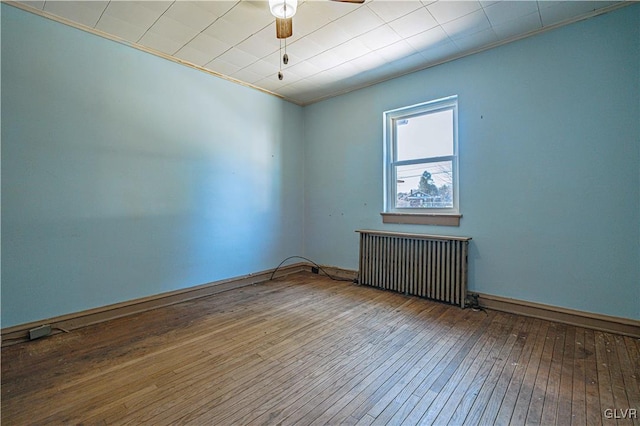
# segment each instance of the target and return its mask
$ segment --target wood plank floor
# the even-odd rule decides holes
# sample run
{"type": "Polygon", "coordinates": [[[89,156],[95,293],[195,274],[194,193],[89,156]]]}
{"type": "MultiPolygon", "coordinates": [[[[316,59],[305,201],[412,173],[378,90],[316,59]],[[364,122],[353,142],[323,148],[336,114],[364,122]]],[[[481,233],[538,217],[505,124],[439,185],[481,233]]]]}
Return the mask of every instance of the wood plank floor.
{"type": "Polygon", "coordinates": [[[477,312],[302,273],[192,301],[2,349],[1,417],[3,425],[48,424],[195,424],[218,425],[279,424],[311,425],[330,424],[479,424],[638,425],[640,408],[640,340],[496,311],[477,312]]]}

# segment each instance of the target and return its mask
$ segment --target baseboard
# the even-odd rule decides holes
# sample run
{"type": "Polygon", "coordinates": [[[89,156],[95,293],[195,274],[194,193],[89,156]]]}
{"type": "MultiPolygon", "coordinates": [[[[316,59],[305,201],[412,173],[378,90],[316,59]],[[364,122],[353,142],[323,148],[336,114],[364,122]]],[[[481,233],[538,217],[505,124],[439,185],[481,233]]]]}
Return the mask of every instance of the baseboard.
{"type": "Polygon", "coordinates": [[[55,317],[4,328],[0,331],[2,347],[29,340],[29,331],[44,324],[51,326],[52,335],[65,331],[69,331],[94,324],[183,302],[220,293],[226,291],[267,281],[271,278],[272,273],[277,278],[304,271],[311,271],[311,265],[307,263],[298,263],[281,267],[277,271],[274,269],[209,283],[197,286],[119,303],[55,317]]]}
{"type": "MultiPolygon", "coordinates": [[[[321,269],[319,272],[319,274],[328,276],[335,279],[353,281],[357,280],[359,274],[358,271],[345,269],[337,267],[329,266],[325,265],[321,265],[321,269]]],[[[308,270],[312,272],[313,265],[308,265],[308,270]]]]}
{"type": "MultiPolygon", "coordinates": [[[[246,286],[268,281],[273,273],[275,277],[281,277],[300,272],[311,272],[314,265],[304,262],[278,268],[277,272],[273,269],[197,286],[83,311],[4,328],[0,331],[2,347],[29,340],[29,331],[44,324],[51,325],[52,334],[78,329],[82,327],[195,299],[246,286]]],[[[640,338],[640,321],[568,309],[559,307],[480,293],[479,302],[485,308],[583,327],[640,338]]],[[[328,275],[333,278],[352,281],[358,279],[358,271],[329,266],[321,266],[320,275],[328,275]]]]}
{"type": "MultiPolygon", "coordinates": [[[[480,305],[484,308],[552,321],[582,327],[623,335],[640,338],[640,321],[624,318],[592,313],[554,306],[486,294],[478,293],[480,305]]],[[[358,271],[350,270],[323,265],[320,274],[328,274],[335,278],[342,279],[357,280],[359,275],[358,271]]],[[[307,265],[309,272],[312,265],[307,265]]]]}
{"type": "Polygon", "coordinates": [[[481,306],[489,309],[516,314],[593,329],[618,334],[630,336],[636,338],[640,338],[640,321],[624,318],[592,313],[532,302],[479,293],[479,301],[481,306]]]}

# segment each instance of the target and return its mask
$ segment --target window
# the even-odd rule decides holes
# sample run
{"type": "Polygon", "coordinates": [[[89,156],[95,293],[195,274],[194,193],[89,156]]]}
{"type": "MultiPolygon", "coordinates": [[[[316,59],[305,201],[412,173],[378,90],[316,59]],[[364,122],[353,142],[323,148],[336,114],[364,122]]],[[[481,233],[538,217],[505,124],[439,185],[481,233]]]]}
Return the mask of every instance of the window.
{"type": "Polygon", "coordinates": [[[384,222],[447,225],[459,226],[458,185],[457,123],[457,95],[417,105],[385,112],[384,116],[385,140],[385,165],[384,169],[385,199],[385,210],[382,214],[384,222]]]}

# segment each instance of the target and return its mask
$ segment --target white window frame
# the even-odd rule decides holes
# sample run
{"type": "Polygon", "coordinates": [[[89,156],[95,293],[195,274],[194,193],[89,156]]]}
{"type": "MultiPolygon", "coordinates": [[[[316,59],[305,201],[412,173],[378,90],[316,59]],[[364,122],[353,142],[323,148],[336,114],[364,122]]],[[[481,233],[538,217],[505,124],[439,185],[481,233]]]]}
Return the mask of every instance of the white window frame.
{"type": "Polygon", "coordinates": [[[383,173],[384,177],[384,201],[383,222],[388,223],[419,223],[441,225],[459,225],[460,212],[459,207],[459,175],[458,152],[458,99],[457,94],[443,98],[419,104],[384,112],[384,149],[383,153],[384,163],[383,173]],[[452,176],[453,208],[432,208],[422,207],[402,208],[396,207],[397,189],[397,168],[404,165],[427,164],[442,161],[452,161],[452,176]],[[397,161],[397,137],[396,130],[398,121],[451,109],[453,113],[453,155],[447,156],[413,159],[397,161]]]}

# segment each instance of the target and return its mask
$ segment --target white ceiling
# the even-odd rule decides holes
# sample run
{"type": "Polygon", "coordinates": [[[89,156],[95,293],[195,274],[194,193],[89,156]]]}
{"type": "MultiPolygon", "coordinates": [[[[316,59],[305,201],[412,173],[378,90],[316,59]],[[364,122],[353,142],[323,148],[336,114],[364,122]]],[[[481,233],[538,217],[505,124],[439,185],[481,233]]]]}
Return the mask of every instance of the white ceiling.
{"type": "Polygon", "coordinates": [[[277,77],[280,65],[280,43],[275,34],[275,21],[269,11],[267,1],[186,1],[50,1],[20,1],[18,6],[49,17],[61,17],[63,22],[121,41],[138,48],[183,62],[272,93],[298,104],[304,105],[516,39],[614,9],[632,2],[604,1],[536,1],[368,0],[363,4],[342,3],[326,0],[308,0],[300,2],[297,13],[293,19],[293,36],[287,40],[288,65],[282,65],[283,81],[277,77]]]}

